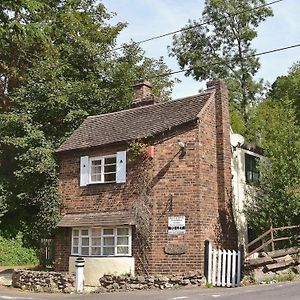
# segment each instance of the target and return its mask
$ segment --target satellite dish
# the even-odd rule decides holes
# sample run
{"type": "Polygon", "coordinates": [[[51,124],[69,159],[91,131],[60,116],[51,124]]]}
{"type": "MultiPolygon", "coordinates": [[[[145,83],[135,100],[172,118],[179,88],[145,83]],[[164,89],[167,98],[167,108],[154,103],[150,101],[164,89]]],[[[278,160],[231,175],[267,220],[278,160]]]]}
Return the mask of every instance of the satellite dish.
{"type": "Polygon", "coordinates": [[[243,136],[239,134],[231,134],[230,137],[230,142],[233,147],[242,146],[244,144],[245,140],[243,136]]]}

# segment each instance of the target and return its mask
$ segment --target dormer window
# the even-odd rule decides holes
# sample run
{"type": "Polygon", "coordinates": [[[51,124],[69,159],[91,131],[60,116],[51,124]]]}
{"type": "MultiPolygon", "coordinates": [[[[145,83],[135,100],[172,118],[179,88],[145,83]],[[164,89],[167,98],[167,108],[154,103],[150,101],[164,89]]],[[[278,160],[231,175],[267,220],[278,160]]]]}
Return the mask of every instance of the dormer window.
{"type": "Polygon", "coordinates": [[[85,156],[81,157],[80,162],[80,186],[86,186],[92,184],[118,183],[126,183],[126,151],[121,151],[114,154],[103,156],[85,156]]]}

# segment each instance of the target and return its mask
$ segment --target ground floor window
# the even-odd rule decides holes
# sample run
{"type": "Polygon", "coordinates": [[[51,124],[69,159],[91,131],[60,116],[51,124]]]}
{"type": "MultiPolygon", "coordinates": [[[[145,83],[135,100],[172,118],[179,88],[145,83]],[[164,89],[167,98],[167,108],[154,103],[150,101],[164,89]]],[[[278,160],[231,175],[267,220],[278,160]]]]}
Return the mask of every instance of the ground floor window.
{"type": "Polygon", "coordinates": [[[73,228],[72,233],[72,248],[71,253],[72,255],[93,256],[131,256],[131,242],[132,238],[131,227],[90,227],[88,228],[73,228]]]}

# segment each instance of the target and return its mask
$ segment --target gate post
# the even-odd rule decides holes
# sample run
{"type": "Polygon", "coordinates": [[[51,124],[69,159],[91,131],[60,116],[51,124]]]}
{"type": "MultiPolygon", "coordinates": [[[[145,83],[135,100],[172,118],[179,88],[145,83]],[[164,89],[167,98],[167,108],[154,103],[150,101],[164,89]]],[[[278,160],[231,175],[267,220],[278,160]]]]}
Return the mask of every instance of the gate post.
{"type": "Polygon", "coordinates": [[[207,280],[207,283],[212,283],[211,277],[212,267],[212,246],[210,241],[208,240],[206,240],[205,243],[205,249],[204,266],[204,274],[207,280]]]}

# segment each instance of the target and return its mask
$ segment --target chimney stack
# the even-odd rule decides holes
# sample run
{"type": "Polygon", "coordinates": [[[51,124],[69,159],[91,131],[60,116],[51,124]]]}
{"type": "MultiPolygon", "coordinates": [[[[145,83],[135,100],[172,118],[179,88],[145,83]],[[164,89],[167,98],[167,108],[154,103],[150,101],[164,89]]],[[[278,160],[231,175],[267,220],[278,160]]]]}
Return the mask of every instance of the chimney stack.
{"type": "Polygon", "coordinates": [[[154,104],[156,99],[156,97],[155,97],[151,94],[152,86],[150,82],[145,80],[140,80],[142,81],[138,81],[133,87],[133,101],[131,107],[133,108],[148,105],[154,104]]]}
{"type": "Polygon", "coordinates": [[[237,238],[237,233],[235,224],[233,221],[232,201],[231,194],[232,183],[231,164],[231,155],[230,132],[230,124],[229,107],[228,90],[223,80],[215,80],[207,83],[207,89],[215,89],[215,109],[216,131],[216,143],[217,165],[217,175],[218,195],[219,209],[221,228],[223,228],[222,236],[224,237],[223,244],[225,248],[231,247],[236,244],[237,238]]]}

